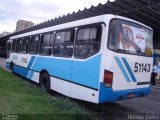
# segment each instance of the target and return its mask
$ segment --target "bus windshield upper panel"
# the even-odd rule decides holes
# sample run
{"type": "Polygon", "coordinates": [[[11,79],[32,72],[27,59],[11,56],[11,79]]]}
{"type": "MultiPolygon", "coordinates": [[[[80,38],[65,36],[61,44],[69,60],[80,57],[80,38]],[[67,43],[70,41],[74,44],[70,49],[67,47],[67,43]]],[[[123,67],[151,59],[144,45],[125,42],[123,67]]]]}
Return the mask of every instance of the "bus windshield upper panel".
{"type": "Polygon", "coordinates": [[[109,31],[109,37],[108,48],[112,50],[117,52],[124,53],[132,54],[146,56],[152,56],[152,52],[153,48],[152,49],[153,44],[152,41],[153,32],[149,29],[138,24],[131,22],[120,20],[116,20],[116,19],[111,21],[109,31]]]}

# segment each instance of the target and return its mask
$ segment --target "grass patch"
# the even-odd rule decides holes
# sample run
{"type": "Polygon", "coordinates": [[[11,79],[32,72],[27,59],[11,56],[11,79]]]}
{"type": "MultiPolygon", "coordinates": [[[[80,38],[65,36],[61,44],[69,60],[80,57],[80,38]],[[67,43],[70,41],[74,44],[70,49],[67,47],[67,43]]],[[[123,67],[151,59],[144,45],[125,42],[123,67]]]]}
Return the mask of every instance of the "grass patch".
{"type": "Polygon", "coordinates": [[[22,118],[27,120],[28,119],[47,119],[57,119],[61,120],[62,119],[66,120],[85,119],[95,119],[95,117],[90,114],[86,109],[81,106],[80,106],[75,102],[65,97],[56,96],[52,96],[43,92],[40,88],[35,85],[28,82],[3,70],[0,67],[0,114],[6,115],[7,114],[11,114],[18,115],[19,120],[20,119],[22,118]]]}

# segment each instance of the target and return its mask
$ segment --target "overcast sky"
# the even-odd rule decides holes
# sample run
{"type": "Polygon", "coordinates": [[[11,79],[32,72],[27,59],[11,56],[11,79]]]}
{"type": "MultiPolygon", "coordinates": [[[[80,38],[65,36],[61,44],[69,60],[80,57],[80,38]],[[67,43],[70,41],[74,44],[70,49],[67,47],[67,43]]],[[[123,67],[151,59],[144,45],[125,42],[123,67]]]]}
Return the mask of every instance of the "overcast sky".
{"type": "MultiPolygon", "coordinates": [[[[4,31],[13,32],[15,29],[17,20],[23,19],[24,20],[28,20],[33,22],[36,24],[55,17],[61,16],[64,14],[71,13],[74,11],[78,11],[79,9],[83,10],[85,6],[86,7],[88,8],[92,5],[96,6],[99,3],[105,4],[108,0],[0,0],[0,33],[4,31]]],[[[113,1],[115,0],[111,0],[109,1],[113,1]]]]}

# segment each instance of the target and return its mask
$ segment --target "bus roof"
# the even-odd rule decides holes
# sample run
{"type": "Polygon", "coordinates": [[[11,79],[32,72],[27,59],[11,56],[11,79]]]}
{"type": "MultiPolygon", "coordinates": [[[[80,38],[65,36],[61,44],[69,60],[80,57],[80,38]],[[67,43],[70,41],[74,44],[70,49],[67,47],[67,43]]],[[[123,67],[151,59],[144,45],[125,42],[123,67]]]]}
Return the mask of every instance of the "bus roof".
{"type": "Polygon", "coordinates": [[[39,29],[34,31],[28,32],[14,36],[10,37],[10,39],[15,39],[17,38],[31,35],[44,33],[46,32],[55,31],[57,30],[69,28],[76,27],[84,25],[98,23],[102,23],[106,24],[106,21],[110,21],[111,19],[116,18],[125,20],[133,22],[141,25],[147,27],[147,28],[152,30],[153,29],[148,26],[144,25],[144,24],[134,20],[124,17],[116,15],[110,14],[104,14],[106,15],[101,15],[93,17],[83,19],[70,22],[57,25],[41,29],[39,29]]]}

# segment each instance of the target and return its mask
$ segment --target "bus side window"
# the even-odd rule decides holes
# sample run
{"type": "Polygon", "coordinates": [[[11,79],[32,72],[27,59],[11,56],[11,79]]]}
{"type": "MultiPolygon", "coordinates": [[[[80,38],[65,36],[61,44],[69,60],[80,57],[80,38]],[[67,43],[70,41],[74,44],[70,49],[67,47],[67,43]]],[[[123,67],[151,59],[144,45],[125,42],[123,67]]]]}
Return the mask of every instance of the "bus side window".
{"type": "Polygon", "coordinates": [[[69,31],[58,32],[56,33],[55,38],[54,46],[53,50],[53,54],[54,56],[67,57],[71,57],[73,53],[74,36],[74,30],[67,30],[69,31]]]}
{"type": "Polygon", "coordinates": [[[16,52],[16,39],[14,39],[12,44],[12,48],[11,52],[14,52],[12,53],[16,52]]]}
{"type": "Polygon", "coordinates": [[[47,33],[49,34],[45,34],[41,36],[41,41],[39,54],[49,56],[52,54],[52,48],[54,37],[54,33],[47,33]]]}
{"type": "Polygon", "coordinates": [[[29,53],[32,54],[38,54],[39,49],[39,45],[40,37],[39,35],[36,35],[31,37],[30,48],[29,53]]]}
{"type": "Polygon", "coordinates": [[[16,48],[16,52],[19,53],[21,52],[22,38],[19,38],[17,39],[16,48]]]}
{"type": "Polygon", "coordinates": [[[11,49],[11,43],[7,42],[6,44],[6,48],[4,48],[8,51],[12,50],[11,49]]]}
{"type": "Polygon", "coordinates": [[[7,54],[7,58],[9,58],[11,50],[11,42],[7,42],[6,45],[6,49],[5,47],[7,54]]]}
{"type": "Polygon", "coordinates": [[[76,42],[75,49],[75,57],[80,59],[84,59],[93,55],[99,52],[100,48],[101,40],[101,26],[94,26],[96,27],[81,28],[78,30],[76,42]]]}
{"type": "Polygon", "coordinates": [[[24,37],[22,43],[22,48],[21,46],[22,52],[23,53],[25,54],[29,52],[29,47],[30,41],[30,37],[24,37]]]}

